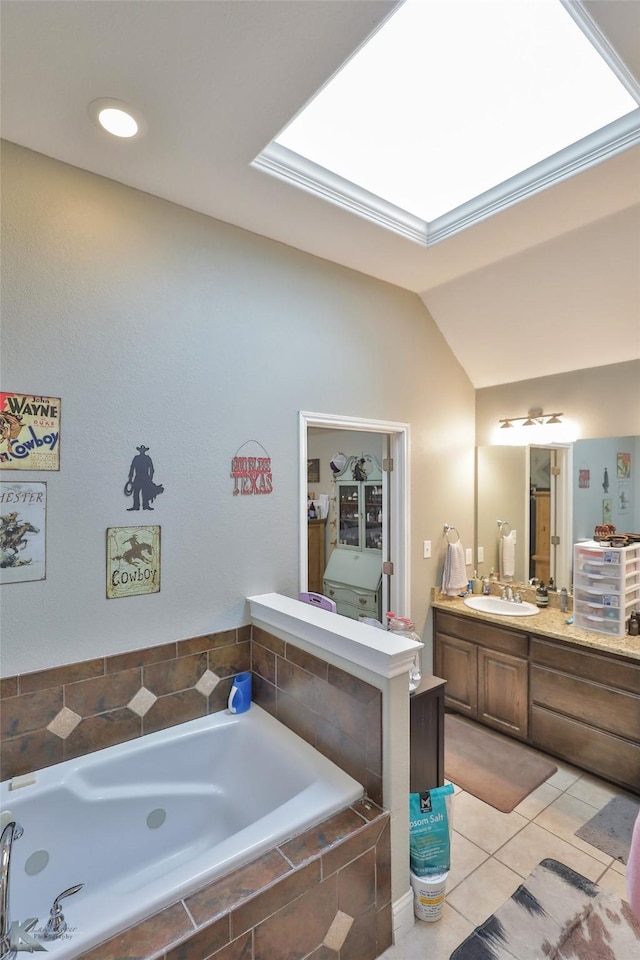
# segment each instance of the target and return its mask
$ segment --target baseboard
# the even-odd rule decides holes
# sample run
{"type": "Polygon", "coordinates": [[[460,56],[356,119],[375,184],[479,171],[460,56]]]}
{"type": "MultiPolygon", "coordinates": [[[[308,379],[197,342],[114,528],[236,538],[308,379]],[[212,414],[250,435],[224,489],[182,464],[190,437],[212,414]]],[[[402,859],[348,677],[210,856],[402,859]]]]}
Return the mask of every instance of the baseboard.
{"type": "Polygon", "coordinates": [[[413,926],[415,921],[414,906],[414,895],[411,887],[406,893],[392,904],[393,932],[393,940],[394,944],[399,942],[409,933],[413,926]]]}

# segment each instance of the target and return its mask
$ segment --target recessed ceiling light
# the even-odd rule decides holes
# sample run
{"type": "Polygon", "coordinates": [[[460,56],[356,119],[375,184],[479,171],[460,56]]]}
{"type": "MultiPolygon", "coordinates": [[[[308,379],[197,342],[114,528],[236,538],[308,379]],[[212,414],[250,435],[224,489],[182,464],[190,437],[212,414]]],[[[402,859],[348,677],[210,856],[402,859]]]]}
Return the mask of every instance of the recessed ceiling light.
{"type": "Polygon", "coordinates": [[[130,107],[124,102],[108,98],[101,98],[89,104],[89,112],[93,119],[105,130],[113,136],[126,139],[134,137],[143,131],[143,125],[139,116],[136,117],[130,107]]]}

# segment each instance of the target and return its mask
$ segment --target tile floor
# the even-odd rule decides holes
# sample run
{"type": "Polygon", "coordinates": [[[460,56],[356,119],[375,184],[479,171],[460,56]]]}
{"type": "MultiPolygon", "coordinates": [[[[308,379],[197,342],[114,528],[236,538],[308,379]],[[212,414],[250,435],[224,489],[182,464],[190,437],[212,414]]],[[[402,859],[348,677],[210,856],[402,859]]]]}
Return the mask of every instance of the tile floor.
{"type": "Polygon", "coordinates": [[[508,898],[541,860],[548,857],[558,860],[626,900],[625,866],[574,835],[577,830],[616,795],[624,792],[610,784],[554,758],[550,758],[558,767],[557,772],[526,798],[510,814],[504,814],[456,787],[453,802],[451,864],[443,916],[438,922],[428,923],[417,920],[409,935],[380,955],[386,960],[448,960],[452,951],[508,898]]]}

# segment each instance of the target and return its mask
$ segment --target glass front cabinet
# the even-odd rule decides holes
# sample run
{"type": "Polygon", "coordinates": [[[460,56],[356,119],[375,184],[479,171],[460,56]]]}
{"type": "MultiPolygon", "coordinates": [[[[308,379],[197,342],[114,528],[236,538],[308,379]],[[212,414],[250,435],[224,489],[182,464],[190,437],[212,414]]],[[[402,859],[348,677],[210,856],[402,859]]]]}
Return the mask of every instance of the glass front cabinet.
{"type": "Polygon", "coordinates": [[[337,480],[337,489],[338,547],[360,551],[382,551],[383,496],[381,467],[376,458],[371,455],[356,460],[352,468],[353,472],[365,478],[361,480],[337,480]]]}

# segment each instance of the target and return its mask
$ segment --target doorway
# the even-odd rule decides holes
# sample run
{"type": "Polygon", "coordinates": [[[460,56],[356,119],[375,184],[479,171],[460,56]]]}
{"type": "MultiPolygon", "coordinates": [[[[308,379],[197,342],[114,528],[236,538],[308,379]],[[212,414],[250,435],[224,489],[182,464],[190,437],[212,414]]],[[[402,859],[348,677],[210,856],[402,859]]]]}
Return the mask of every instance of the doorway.
{"type": "Polygon", "coordinates": [[[527,554],[529,566],[528,579],[535,577],[547,583],[552,578],[556,586],[571,584],[572,550],[571,519],[572,515],[571,484],[571,446],[551,445],[553,446],[528,447],[529,513],[527,554]]]}
{"type": "Polygon", "coordinates": [[[299,590],[307,591],[309,574],[308,561],[308,458],[309,430],[345,431],[345,440],[350,432],[372,434],[372,441],[382,445],[383,458],[392,469],[384,470],[384,503],[388,507],[382,526],[382,540],[381,563],[385,563],[382,579],[382,611],[409,609],[409,554],[408,531],[409,501],[408,462],[409,424],[335,416],[337,415],[299,412],[299,447],[300,451],[299,472],[299,590]]]}

